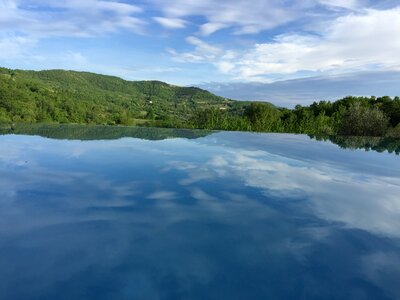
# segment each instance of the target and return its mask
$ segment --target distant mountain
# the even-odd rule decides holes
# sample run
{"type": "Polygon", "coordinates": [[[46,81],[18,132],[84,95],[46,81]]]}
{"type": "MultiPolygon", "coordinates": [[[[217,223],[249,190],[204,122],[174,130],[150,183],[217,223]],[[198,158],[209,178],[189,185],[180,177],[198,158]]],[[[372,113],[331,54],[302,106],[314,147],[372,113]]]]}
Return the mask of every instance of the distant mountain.
{"type": "Polygon", "coordinates": [[[269,83],[244,82],[220,83],[206,83],[199,86],[200,87],[224,97],[234,97],[235,99],[252,100],[260,100],[267,99],[277,105],[292,108],[298,104],[305,106],[320,100],[333,101],[344,98],[349,95],[356,96],[382,96],[387,95],[393,97],[400,94],[400,71],[373,71],[369,72],[359,72],[337,75],[309,77],[287,80],[277,81],[269,83]]]}
{"type": "Polygon", "coordinates": [[[164,120],[185,121],[196,111],[211,108],[215,108],[223,110],[236,109],[240,103],[217,96],[205,90],[194,87],[180,87],[157,81],[127,81],[120,78],[85,72],[68,71],[62,70],[32,71],[12,70],[0,67],[0,123],[15,122],[50,122],[73,123],[114,124],[134,124],[154,119],[164,120]]]}

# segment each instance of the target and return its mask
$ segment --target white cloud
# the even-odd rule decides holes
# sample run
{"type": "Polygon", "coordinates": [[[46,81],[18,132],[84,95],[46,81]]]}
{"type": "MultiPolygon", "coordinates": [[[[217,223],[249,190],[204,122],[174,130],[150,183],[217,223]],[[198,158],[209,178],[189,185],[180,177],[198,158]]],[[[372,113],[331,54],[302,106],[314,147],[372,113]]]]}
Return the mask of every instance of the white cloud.
{"type": "Polygon", "coordinates": [[[275,73],[288,74],[303,71],[319,72],[324,71],[345,71],[387,69],[400,68],[400,58],[396,53],[400,53],[400,40],[396,37],[400,36],[400,8],[385,11],[371,10],[362,15],[350,15],[338,18],[328,25],[326,30],[319,31],[319,35],[283,35],[276,38],[274,42],[255,45],[251,50],[247,51],[236,65],[239,77],[250,78],[275,73]]]}
{"type": "Polygon", "coordinates": [[[226,61],[222,61],[216,64],[216,65],[218,69],[221,73],[228,73],[232,72],[235,68],[235,64],[231,62],[226,61]]]}
{"type": "Polygon", "coordinates": [[[3,5],[2,13],[0,13],[0,24],[2,25],[0,31],[5,32],[23,32],[24,34],[38,37],[61,36],[74,36],[76,37],[101,35],[121,29],[128,29],[136,32],[141,31],[145,21],[131,15],[139,13],[143,10],[135,5],[113,1],[90,0],[86,1],[70,0],[72,1],[36,1],[38,0],[25,1],[7,0],[3,5]]]}
{"type": "Polygon", "coordinates": [[[206,36],[207,36],[224,28],[228,26],[227,25],[222,23],[208,23],[201,25],[200,30],[201,35],[206,36]]]}
{"type": "Polygon", "coordinates": [[[201,25],[200,32],[204,35],[209,35],[223,28],[230,27],[234,27],[234,31],[239,34],[257,33],[263,30],[270,29],[294,20],[298,17],[298,5],[294,2],[284,2],[276,0],[255,0],[250,3],[246,0],[238,0],[234,1],[228,0],[222,0],[218,1],[210,0],[197,1],[193,0],[152,0],[168,18],[183,18],[193,16],[205,16],[206,22],[201,25]]]}
{"type": "Polygon", "coordinates": [[[164,27],[168,28],[177,29],[185,28],[186,26],[186,21],[178,18],[170,18],[158,17],[154,17],[154,20],[164,27]]]}
{"type": "MultiPolygon", "coordinates": [[[[231,74],[233,78],[248,81],[270,81],[278,74],[289,75],[304,72],[317,74],[321,72],[340,73],[352,71],[389,70],[400,70],[400,39],[396,38],[400,36],[400,8],[385,10],[366,10],[361,14],[350,14],[320,25],[313,34],[297,34],[289,33],[277,36],[269,43],[259,43],[241,51],[223,50],[203,41],[188,39],[190,43],[196,46],[195,51],[184,53],[185,62],[189,61],[192,54],[204,58],[196,60],[214,64],[220,72],[231,74]],[[219,51],[206,51],[215,48],[219,51]]],[[[175,52],[175,58],[183,55],[175,52]]]]}
{"type": "Polygon", "coordinates": [[[4,57],[9,59],[11,58],[20,57],[25,54],[26,54],[27,49],[36,45],[37,41],[36,39],[30,37],[18,36],[5,36],[4,38],[0,38],[0,58],[4,57]]]}
{"type": "Polygon", "coordinates": [[[175,61],[185,63],[211,62],[215,61],[224,54],[223,49],[205,42],[199,38],[192,36],[186,37],[186,42],[191,45],[194,46],[194,50],[190,52],[183,52],[179,53],[174,49],[167,49],[167,52],[172,56],[175,61]]]}
{"type": "Polygon", "coordinates": [[[67,56],[67,60],[73,65],[86,65],[88,62],[87,58],[80,53],[78,52],[69,52],[67,56]]]}
{"type": "Polygon", "coordinates": [[[320,4],[330,7],[335,8],[341,8],[353,10],[361,7],[362,3],[359,3],[362,1],[356,0],[319,0],[320,4]]]}
{"type": "Polygon", "coordinates": [[[203,41],[198,38],[191,36],[186,39],[186,40],[188,43],[193,45],[196,47],[196,51],[203,54],[212,58],[217,55],[222,53],[222,50],[219,48],[215,46],[213,46],[203,41]]]}
{"type": "Polygon", "coordinates": [[[368,2],[364,0],[319,0],[297,1],[261,0],[254,0],[250,2],[246,0],[205,0],[201,1],[193,0],[151,0],[167,18],[189,18],[193,16],[201,16],[206,20],[199,26],[201,35],[206,36],[214,33],[222,29],[228,28],[232,29],[234,34],[254,34],[281,26],[297,20],[306,18],[309,20],[323,16],[324,20],[333,18],[326,12],[322,12],[320,8],[324,8],[329,11],[349,11],[360,10],[368,6],[368,2]]]}
{"type": "MultiPolygon", "coordinates": [[[[90,37],[101,36],[121,30],[128,30],[137,33],[142,32],[146,22],[133,15],[142,12],[142,9],[137,6],[116,1],[88,0],[83,1],[77,0],[64,1],[38,0],[29,0],[25,1],[15,0],[1,0],[0,5],[0,59],[19,58],[17,57],[34,58],[29,53],[42,39],[54,37],[90,37]]],[[[72,60],[76,60],[77,56],[72,60]]]]}

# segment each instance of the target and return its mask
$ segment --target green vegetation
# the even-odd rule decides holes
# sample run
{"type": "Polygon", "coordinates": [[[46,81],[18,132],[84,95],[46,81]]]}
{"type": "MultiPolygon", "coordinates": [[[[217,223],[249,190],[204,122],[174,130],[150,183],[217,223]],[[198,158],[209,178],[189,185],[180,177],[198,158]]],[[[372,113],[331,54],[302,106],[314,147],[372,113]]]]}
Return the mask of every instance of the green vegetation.
{"type": "MultiPolygon", "coordinates": [[[[63,124],[32,124],[20,123],[10,126],[0,126],[0,135],[8,134],[25,135],[34,135],[53,139],[72,140],[80,140],[84,141],[93,140],[111,140],[129,137],[151,140],[161,140],[175,138],[195,139],[208,136],[214,131],[193,129],[157,128],[148,127],[126,126],[91,125],[63,124]]],[[[319,141],[326,141],[328,140],[344,149],[353,149],[351,150],[363,149],[367,151],[387,152],[400,155],[400,136],[395,137],[389,136],[384,137],[342,136],[321,136],[309,135],[310,139],[315,139],[319,141]]]]}
{"type": "Polygon", "coordinates": [[[363,149],[366,151],[386,152],[397,154],[395,155],[400,155],[400,139],[391,137],[376,137],[354,136],[327,136],[323,137],[319,136],[312,136],[311,134],[310,138],[315,139],[319,141],[326,141],[328,140],[344,149],[350,149],[354,150],[363,149]]]}
{"type": "Polygon", "coordinates": [[[175,124],[179,127],[197,110],[212,108],[228,108],[232,101],[212,94],[199,88],[189,87],[179,87],[156,81],[129,82],[119,78],[83,72],[56,70],[35,72],[31,71],[11,70],[0,67],[0,123],[13,123],[22,122],[31,123],[44,122],[94,124],[104,124],[113,125],[117,124],[132,125],[155,121],[175,124]]]}
{"type": "Polygon", "coordinates": [[[57,124],[50,125],[42,124],[24,124],[20,123],[12,126],[8,126],[0,127],[0,135],[8,134],[27,135],[35,135],[53,139],[74,140],[111,140],[129,137],[151,140],[161,140],[173,138],[182,138],[193,139],[207,136],[211,133],[210,131],[202,130],[175,129],[169,128],[153,128],[126,126],[85,125],[79,125],[57,124]]]}
{"type": "Polygon", "coordinates": [[[134,125],[179,128],[197,128],[204,129],[299,133],[317,135],[387,136],[394,138],[400,137],[400,98],[380,97],[347,97],[336,102],[320,101],[306,107],[298,105],[294,109],[280,108],[266,102],[241,102],[219,97],[201,89],[192,87],[179,87],[156,81],[145,81],[131,82],[114,77],[82,72],[56,70],[35,72],[0,68],[0,123],[6,124],[25,123],[64,123],[114,125],[134,125]]]}
{"type": "Polygon", "coordinates": [[[191,123],[193,128],[253,131],[268,132],[280,132],[321,135],[371,136],[383,136],[400,137],[400,101],[399,97],[392,99],[388,97],[347,97],[335,102],[322,101],[306,107],[298,105],[292,110],[284,108],[278,108],[268,103],[250,103],[244,108],[242,113],[233,113],[229,111],[211,110],[200,112],[192,118],[191,123]]]}

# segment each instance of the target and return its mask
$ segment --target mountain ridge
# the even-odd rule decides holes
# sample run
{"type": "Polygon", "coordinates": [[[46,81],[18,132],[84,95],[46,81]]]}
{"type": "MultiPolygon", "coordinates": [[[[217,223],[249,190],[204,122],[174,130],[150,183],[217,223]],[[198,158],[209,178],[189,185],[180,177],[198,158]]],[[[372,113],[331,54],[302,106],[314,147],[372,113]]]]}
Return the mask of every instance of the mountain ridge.
{"type": "Polygon", "coordinates": [[[129,81],[118,77],[87,72],[57,69],[37,71],[0,68],[0,122],[39,122],[54,121],[62,123],[70,122],[78,123],[113,124],[135,124],[138,120],[171,118],[183,121],[187,120],[195,111],[214,108],[229,109],[242,105],[240,101],[236,101],[215,95],[208,91],[197,87],[182,87],[155,80],[129,81]],[[21,112],[21,107],[26,109],[21,112]]]}

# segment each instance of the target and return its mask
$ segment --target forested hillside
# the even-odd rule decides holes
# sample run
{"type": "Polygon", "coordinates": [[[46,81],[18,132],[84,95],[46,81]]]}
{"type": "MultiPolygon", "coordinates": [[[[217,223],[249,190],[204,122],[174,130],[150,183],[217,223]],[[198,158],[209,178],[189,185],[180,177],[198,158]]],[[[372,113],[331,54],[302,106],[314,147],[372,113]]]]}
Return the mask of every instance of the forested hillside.
{"type": "Polygon", "coordinates": [[[228,108],[232,101],[214,95],[204,90],[192,87],[179,87],[156,81],[144,81],[134,82],[126,81],[116,77],[100,75],[91,73],[58,70],[42,71],[25,71],[0,68],[0,122],[48,122],[71,123],[108,124],[134,124],[141,120],[172,120],[179,123],[188,119],[195,111],[208,108],[228,108]]]}
{"type": "Polygon", "coordinates": [[[243,102],[222,98],[196,87],[179,87],[156,81],[143,81],[131,82],[115,77],[83,72],[57,70],[43,71],[25,71],[0,68],[0,123],[6,124],[19,123],[68,123],[114,125],[139,125],[165,127],[253,131],[264,132],[281,132],[332,135],[365,136],[381,136],[400,137],[400,98],[380,97],[347,97],[335,102],[321,101],[305,107],[298,105],[293,109],[279,108],[269,103],[261,102],[243,102]]]}

